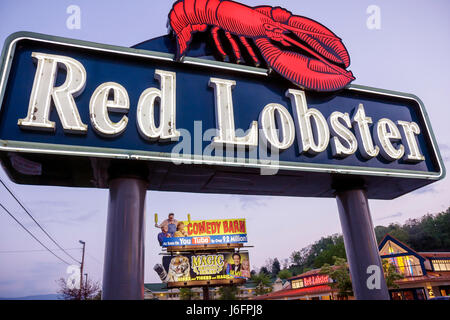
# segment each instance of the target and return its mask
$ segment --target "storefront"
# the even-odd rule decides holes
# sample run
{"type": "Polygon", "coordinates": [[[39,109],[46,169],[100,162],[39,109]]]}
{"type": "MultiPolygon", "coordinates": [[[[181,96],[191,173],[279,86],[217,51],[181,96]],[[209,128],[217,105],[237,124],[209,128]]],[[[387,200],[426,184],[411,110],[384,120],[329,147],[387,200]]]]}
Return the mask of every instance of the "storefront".
{"type": "Polygon", "coordinates": [[[387,234],[379,245],[381,259],[385,259],[395,267],[397,272],[403,275],[403,279],[396,281],[398,288],[390,290],[391,299],[396,300],[423,300],[441,296],[446,296],[450,295],[450,252],[417,252],[412,249],[397,239],[387,234]]]}
{"type": "MultiPolygon", "coordinates": [[[[379,245],[380,257],[393,265],[398,273],[402,274],[404,278],[395,282],[397,287],[389,290],[391,300],[426,300],[437,297],[450,295],[450,252],[417,252],[412,249],[397,239],[387,234],[379,245]]],[[[328,276],[320,274],[320,269],[315,269],[288,279],[290,286],[286,289],[274,292],[254,298],[260,300],[334,300],[338,299],[337,290],[331,288],[330,284],[332,281],[328,276]]]]}
{"type": "Polygon", "coordinates": [[[319,274],[320,269],[315,269],[288,279],[290,283],[287,289],[273,292],[261,296],[255,297],[255,300],[337,300],[337,290],[332,289],[329,284],[333,281],[326,275],[319,274]]]}

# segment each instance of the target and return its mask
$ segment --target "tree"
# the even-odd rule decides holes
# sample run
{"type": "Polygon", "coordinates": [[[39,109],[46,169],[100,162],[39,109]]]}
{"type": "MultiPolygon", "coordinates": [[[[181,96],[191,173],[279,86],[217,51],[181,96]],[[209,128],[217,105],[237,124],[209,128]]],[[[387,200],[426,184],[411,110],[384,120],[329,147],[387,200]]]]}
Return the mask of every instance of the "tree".
{"type": "Polygon", "coordinates": [[[191,288],[180,288],[179,292],[180,300],[193,300],[195,294],[191,288]]]}
{"type": "Polygon", "coordinates": [[[348,269],[346,260],[344,258],[334,257],[335,262],[333,267],[326,263],[321,269],[319,273],[328,275],[334,282],[329,285],[334,289],[338,289],[338,297],[346,299],[350,296],[353,296],[352,285],[350,277],[350,274],[348,269]]]}
{"type": "Polygon", "coordinates": [[[281,270],[278,274],[277,277],[283,280],[285,280],[292,277],[293,276],[290,270],[286,269],[281,270]]]}
{"type": "Polygon", "coordinates": [[[256,283],[255,292],[254,290],[256,296],[261,295],[268,293],[272,291],[271,283],[271,279],[269,275],[263,272],[261,272],[257,274],[253,276],[252,276],[251,280],[256,283]]]}
{"type": "Polygon", "coordinates": [[[383,259],[382,261],[382,265],[385,279],[387,287],[390,288],[399,288],[399,286],[394,282],[397,280],[403,279],[404,277],[402,274],[398,273],[395,267],[395,266],[390,263],[389,263],[388,259],[383,259]]]}
{"type": "Polygon", "coordinates": [[[68,286],[66,279],[60,278],[57,282],[59,286],[57,293],[62,296],[63,300],[80,300],[81,295],[81,300],[94,300],[101,299],[101,295],[100,284],[89,279],[84,283],[80,294],[80,289],[73,286],[68,286]]]}
{"type": "Polygon", "coordinates": [[[220,300],[237,300],[238,298],[237,299],[239,289],[238,288],[236,285],[233,285],[229,286],[223,286],[219,288],[220,300]]]}
{"type": "Polygon", "coordinates": [[[276,277],[281,270],[281,266],[279,261],[276,257],[273,261],[271,269],[271,272],[274,277],[276,277]]]}
{"type": "Polygon", "coordinates": [[[269,275],[272,273],[267,269],[268,268],[264,266],[262,267],[261,268],[259,273],[263,273],[267,275],[269,275]]]}
{"type": "Polygon", "coordinates": [[[417,219],[408,219],[405,224],[391,224],[387,227],[383,226],[377,226],[375,229],[377,240],[379,243],[387,233],[419,252],[424,251],[447,251],[450,246],[450,207],[446,211],[435,214],[427,214],[417,219]]]}

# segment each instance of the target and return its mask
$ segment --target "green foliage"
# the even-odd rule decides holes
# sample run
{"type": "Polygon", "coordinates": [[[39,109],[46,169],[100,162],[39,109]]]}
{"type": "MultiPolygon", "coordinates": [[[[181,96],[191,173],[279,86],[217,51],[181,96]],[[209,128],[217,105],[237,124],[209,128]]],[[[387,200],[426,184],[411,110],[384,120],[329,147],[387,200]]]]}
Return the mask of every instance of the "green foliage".
{"type": "Polygon", "coordinates": [[[277,277],[283,280],[285,280],[292,277],[293,275],[291,271],[287,269],[284,269],[280,271],[277,275],[277,277]]]}
{"type": "Polygon", "coordinates": [[[450,207],[444,212],[442,212],[435,215],[428,214],[418,219],[408,219],[404,225],[395,224],[391,224],[387,227],[381,226],[377,226],[375,229],[377,240],[379,243],[388,232],[392,236],[403,242],[416,251],[420,252],[425,251],[446,251],[450,246],[450,207]]]}
{"type": "Polygon", "coordinates": [[[346,259],[338,257],[333,257],[334,261],[334,266],[330,266],[327,262],[320,270],[320,274],[325,274],[329,276],[334,282],[330,284],[331,287],[338,290],[338,296],[341,298],[346,298],[349,296],[353,296],[352,285],[349,271],[347,265],[346,259]]]}
{"type": "Polygon", "coordinates": [[[262,295],[271,292],[272,289],[271,284],[271,280],[270,275],[263,272],[259,272],[261,273],[256,274],[251,277],[251,279],[256,285],[254,293],[256,295],[262,295]]]}
{"type": "Polygon", "coordinates": [[[260,269],[260,273],[263,273],[267,275],[269,275],[272,273],[264,266],[260,269]]]}
{"type": "Polygon", "coordinates": [[[335,234],[327,237],[323,237],[318,241],[313,244],[298,251],[294,251],[291,255],[291,265],[289,269],[294,276],[315,268],[319,268],[326,263],[331,264],[334,262],[333,258],[334,256],[342,258],[346,258],[344,243],[342,235],[335,234]]]}
{"type": "Polygon", "coordinates": [[[191,288],[180,288],[179,297],[180,295],[180,300],[193,300],[195,293],[193,292],[191,288]]]}
{"type": "Polygon", "coordinates": [[[402,274],[398,273],[394,265],[391,264],[387,259],[383,259],[382,262],[383,269],[384,275],[386,282],[387,287],[391,289],[392,288],[396,289],[400,287],[394,282],[397,280],[405,278],[402,274]]]}
{"type": "Polygon", "coordinates": [[[233,286],[224,286],[219,288],[220,300],[238,300],[237,295],[238,297],[238,287],[235,285],[231,285],[233,286]]]}
{"type": "Polygon", "coordinates": [[[271,267],[271,272],[274,277],[278,275],[278,274],[281,270],[281,266],[279,261],[276,257],[273,261],[272,268],[271,267]]]}

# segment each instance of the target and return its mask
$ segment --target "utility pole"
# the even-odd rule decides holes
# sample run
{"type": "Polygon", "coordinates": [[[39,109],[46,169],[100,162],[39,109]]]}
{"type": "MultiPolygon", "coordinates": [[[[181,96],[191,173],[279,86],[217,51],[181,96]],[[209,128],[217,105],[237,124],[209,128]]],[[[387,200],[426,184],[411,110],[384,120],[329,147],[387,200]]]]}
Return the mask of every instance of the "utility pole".
{"type": "Polygon", "coordinates": [[[79,239],[79,244],[80,242],[83,246],[82,253],[82,258],[80,272],[80,284],[79,295],[79,299],[80,301],[82,297],[83,283],[83,274],[84,262],[85,246],[85,242],[80,240],[79,239]]]}
{"type": "Polygon", "coordinates": [[[83,274],[86,276],[85,283],[85,288],[88,288],[88,274],[87,273],[83,274]]]}

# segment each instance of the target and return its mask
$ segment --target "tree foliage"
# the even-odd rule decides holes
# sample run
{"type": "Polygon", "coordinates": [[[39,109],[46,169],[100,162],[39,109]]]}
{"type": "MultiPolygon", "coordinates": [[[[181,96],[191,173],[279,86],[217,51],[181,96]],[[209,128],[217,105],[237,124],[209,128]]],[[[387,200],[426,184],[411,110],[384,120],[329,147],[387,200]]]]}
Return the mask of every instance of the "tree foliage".
{"type": "Polygon", "coordinates": [[[298,251],[292,252],[290,259],[292,264],[288,269],[295,275],[305,272],[310,269],[319,268],[325,264],[333,264],[334,260],[333,257],[346,258],[345,249],[342,235],[335,234],[330,236],[321,238],[313,244],[298,251]]]}
{"type": "Polygon", "coordinates": [[[281,266],[279,261],[276,257],[273,261],[271,271],[272,276],[275,277],[276,277],[281,270],[281,266]]]}
{"type": "Polygon", "coordinates": [[[433,251],[447,251],[450,247],[450,207],[446,211],[434,215],[430,214],[427,214],[417,219],[408,219],[405,224],[401,225],[397,224],[391,224],[387,227],[383,226],[377,226],[375,229],[375,234],[379,243],[385,235],[389,233],[392,236],[403,242],[416,251],[420,252],[433,251]]]}
{"type": "Polygon", "coordinates": [[[399,286],[394,282],[397,280],[403,279],[404,277],[402,274],[398,273],[394,265],[391,264],[387,259],[383,259],[382,261],[382,265],[386,284],[389,289],[393,288],[394,289],[399,288],[399,286]]]}
{"type": "Polygon", "coordinates": [[[330,266],[328,263],[324,264],[320,271],[320,274],[325,274],[329,276],[334,282],[329,285],[334,289],[338,289],[338,297],[343,298],[348,298],[348,296],[353,296],[352,285],[351,281],[350,274],[347,264],[346,259],[338,257],[333,257],[334,261],[334,266],[330,266]]]}
{"type": "Polygon", "coordinates": [[[285,269],[281,270],[278,274],[277,277],[283,280],[285,280],[293,276],[292,272],[291,271],[287,269],[285,269]]]}
{"type": "Polygon", "coordinates": [[[258,296],[258,295],[262,295],[271,292],[272,289],[271,284],[271,280],[270,275],[263,272],[259,272],[261,273],[256,274],[251,277],[251,280],[256,283],[254,294],[258,296]]]}
{"type": "Polygon", "coordinates": [[[179,294],[180,300],[193,300],[195,296],[195,292],[190,288],[180,288],[179,290],[179,294]]]}
{"type": "Polygon", "coordinates": [[[101,299],[101,290],[100,284],[89,279],[83,285],[82,289],[75,287],[67,285],[66,279],[61,278],[57,281],[59,288],[57,292],[64,300],[97,300],[101,299]]]}
{"type": "Polygon", "coordinates": [[[223,286],[218,289],[220,297],[219,299],[222,300],[238,300],[238,297],[237,299],[239,289],[238,288],[236,285],[233,285],[229,286],[223,286]]]}

